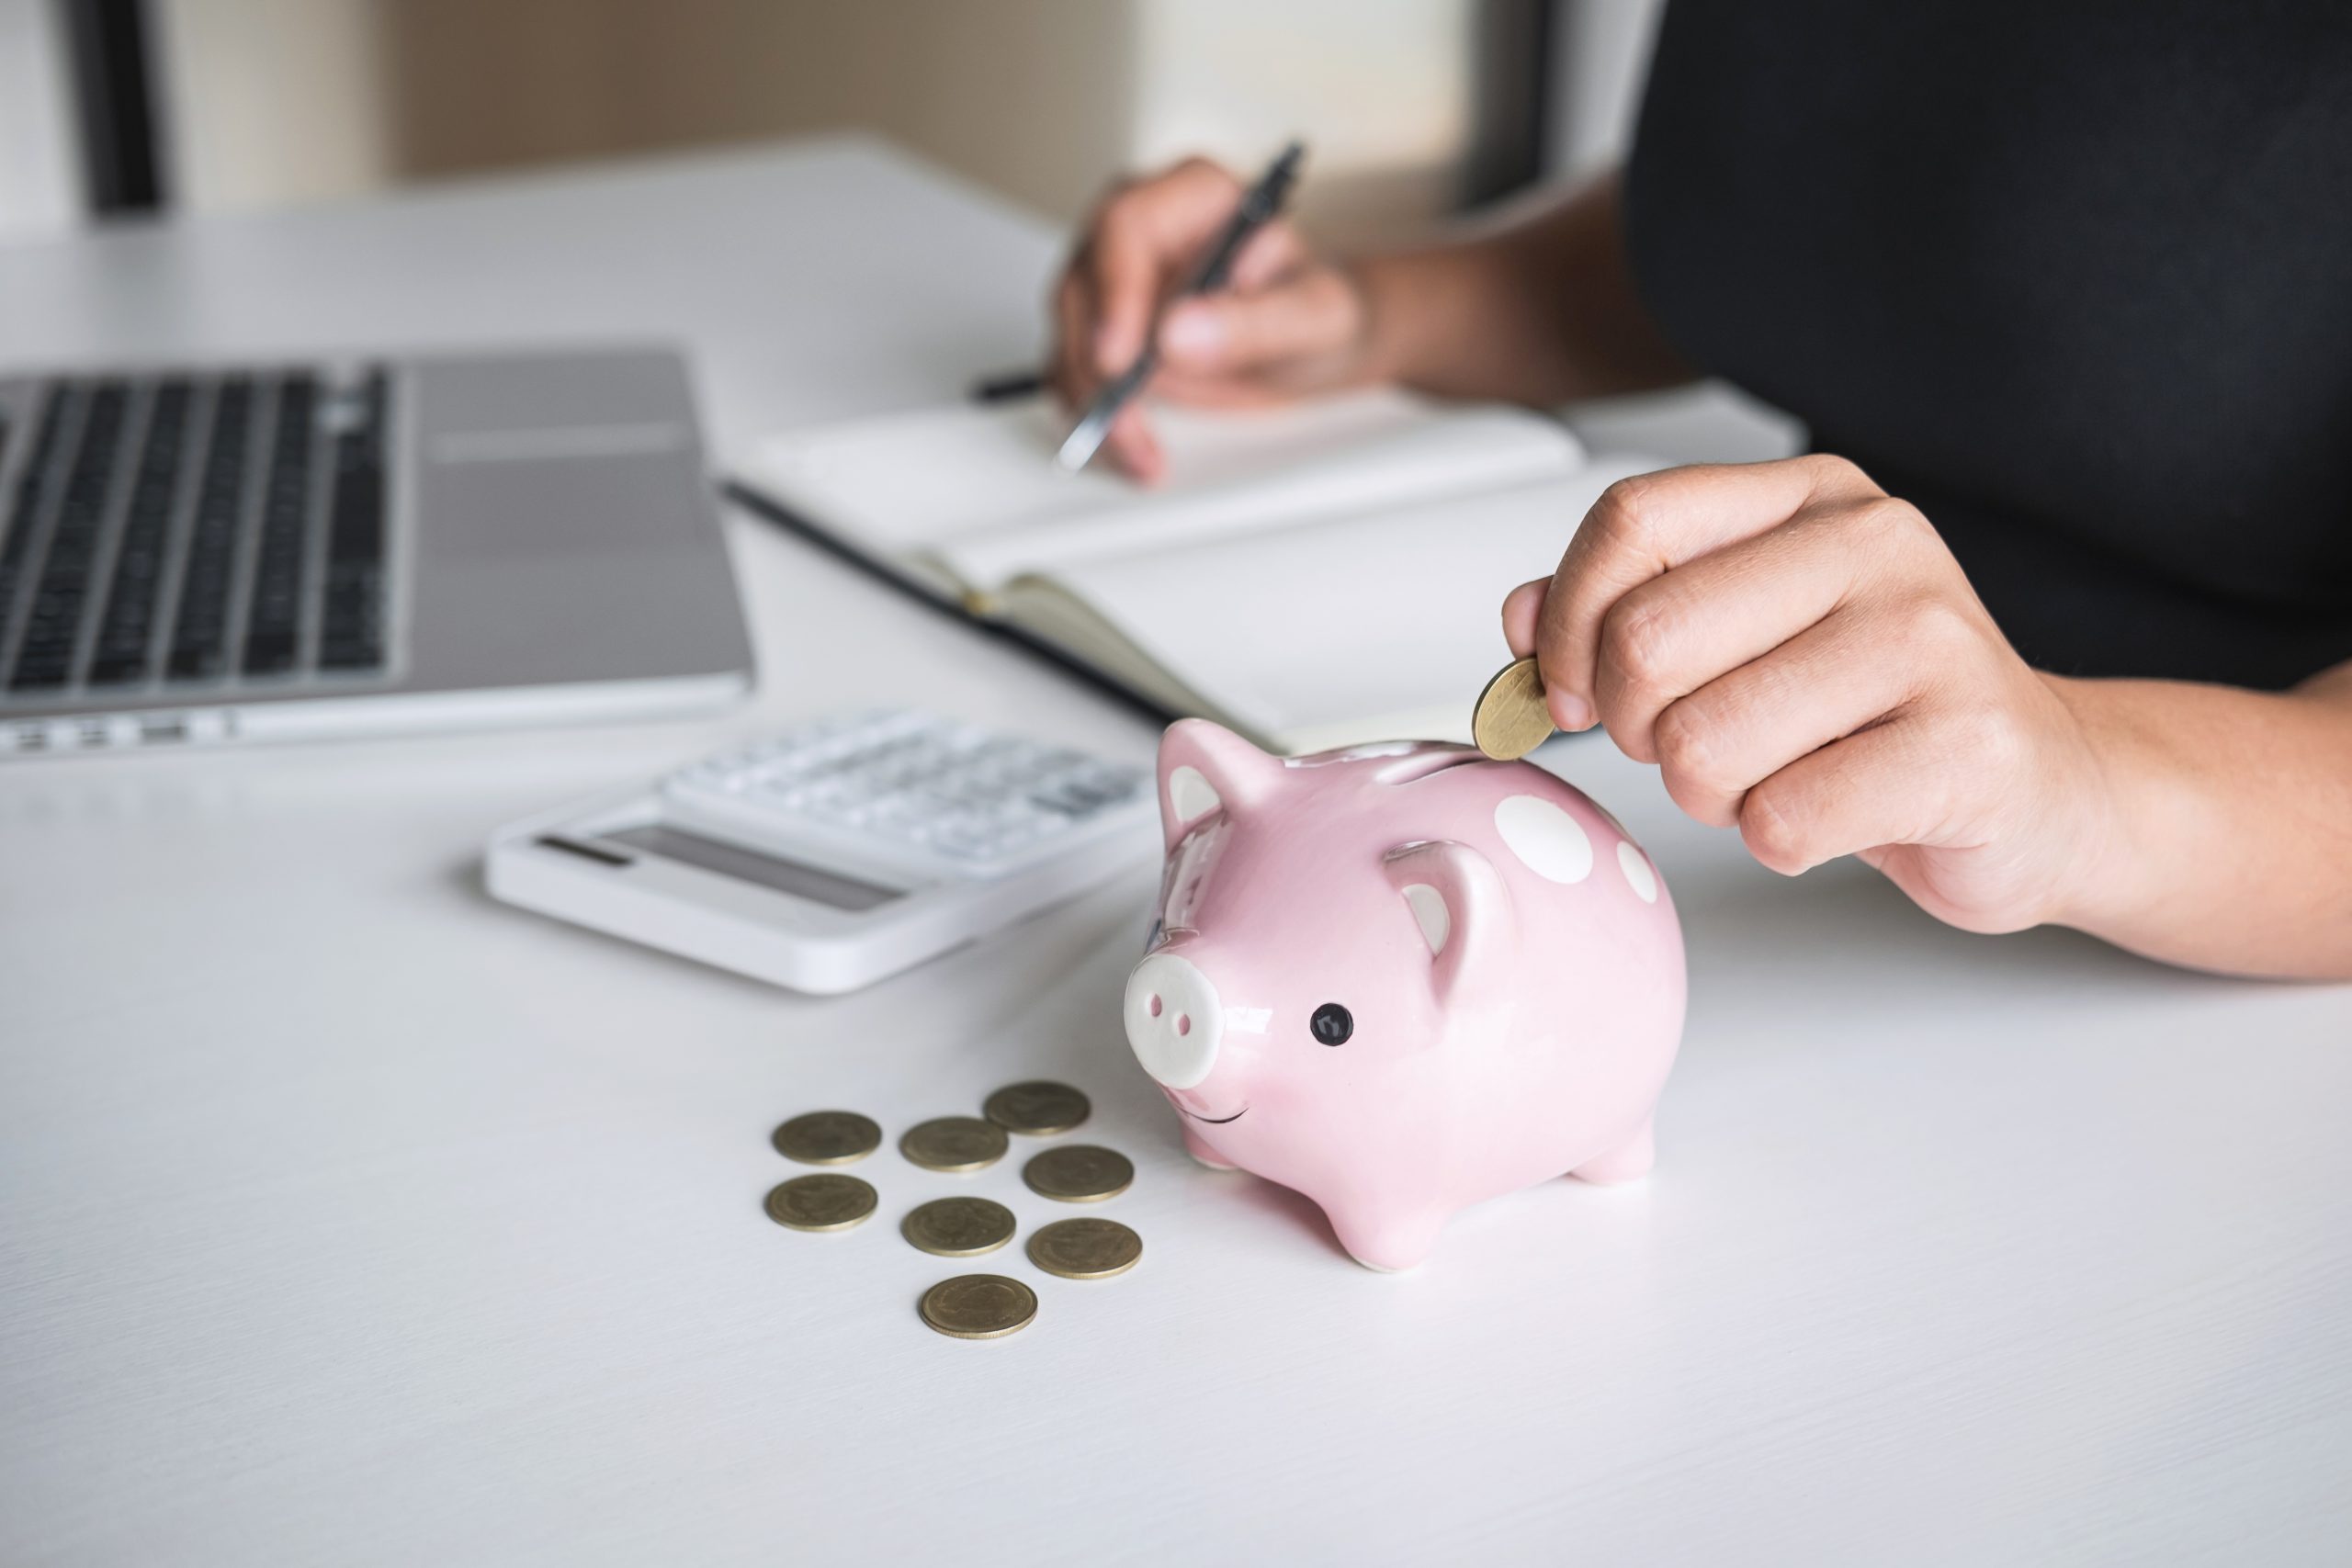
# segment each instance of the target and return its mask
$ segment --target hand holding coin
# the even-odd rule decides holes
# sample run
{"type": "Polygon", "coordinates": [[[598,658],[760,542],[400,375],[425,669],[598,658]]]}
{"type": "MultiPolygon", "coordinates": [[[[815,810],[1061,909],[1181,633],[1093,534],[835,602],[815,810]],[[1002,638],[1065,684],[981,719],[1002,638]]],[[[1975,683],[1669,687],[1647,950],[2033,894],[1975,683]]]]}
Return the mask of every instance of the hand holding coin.
{"type": "Polygon", "coordinates": [[[1555,733],[1535,658],[1522,658],[1497,673],[1479,694],[1472,718],[1472,736],[1479,750],[1491,760],[1514,760],[1529,754],[1555,733]]]}

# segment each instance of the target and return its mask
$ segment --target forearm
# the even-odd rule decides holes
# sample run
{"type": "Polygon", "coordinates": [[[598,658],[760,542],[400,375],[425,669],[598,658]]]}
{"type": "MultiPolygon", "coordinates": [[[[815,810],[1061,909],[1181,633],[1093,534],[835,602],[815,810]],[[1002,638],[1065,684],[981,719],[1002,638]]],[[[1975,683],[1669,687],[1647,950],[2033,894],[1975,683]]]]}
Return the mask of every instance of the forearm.
{"type": "Polygon", "coordinates": [[[1376,374],[1439,395],[1498,398],[1541,407],[1590,396],[1646,389],[1688,381],[1696,374],[1669,347],[1635,293],[1624,245],[1619,181],[1613,175],[1522,212],[1509,213],[1444,243],[1357,262],[1370,314],[1376,374]]]}
{"type": "Polygon", "coordinates": [[[2352,663],[2278,694],[2166,682],[2046,679],[2088,735],[2106,784],[2075,874],[2056,918],[2154,959],[2216,971],[2312,978],[2352,978],[2352,663]]]}

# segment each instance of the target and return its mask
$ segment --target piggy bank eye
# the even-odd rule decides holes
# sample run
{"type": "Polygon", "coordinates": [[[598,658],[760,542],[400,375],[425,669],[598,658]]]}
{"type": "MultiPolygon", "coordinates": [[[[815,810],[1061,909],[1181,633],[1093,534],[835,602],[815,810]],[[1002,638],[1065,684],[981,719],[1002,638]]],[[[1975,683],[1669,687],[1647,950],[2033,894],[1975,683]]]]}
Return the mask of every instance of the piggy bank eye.
{"type": "Polygon", "coordinates": [[[1353,1026],[1351,1015],[1345,1007],[1335,1002],[1327,1002],[1317,1009],[1310,1020],[1310,1029],[1317,1042],[1327,1046],[1339,1046],[1351,1037],[1353,1026]]]}

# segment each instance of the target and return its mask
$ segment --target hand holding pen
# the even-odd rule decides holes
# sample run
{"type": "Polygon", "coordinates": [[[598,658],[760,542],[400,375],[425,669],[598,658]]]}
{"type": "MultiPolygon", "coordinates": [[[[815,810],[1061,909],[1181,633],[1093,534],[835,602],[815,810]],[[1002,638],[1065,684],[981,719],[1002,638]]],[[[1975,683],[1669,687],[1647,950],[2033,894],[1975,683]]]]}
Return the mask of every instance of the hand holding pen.
{"type": "MultiPolygon", "coordinates": [[[[1057,286],[1048,379],[1067,407],[1085,411],[1144,364],[1130,391],[1148,382],[1154,394],[1175,401],[1226,407],[1268,404],[1373,379],[1364,299],[1352,276],[1311,253],[1292,225],[1270,211],[1234,237],[1252,191],[1288,185],[1275,178],[1286,160],[1295,168],[1295,148],[1253,188],[1214,164],[1195,159],[1114,190],[1100,206],[1057,286]]],[[[1162,477],[1165,462],[1142,407],[1131,397],[1120,399],[1102,437],[1103,454],[1133,476],[1149,482],[1162,477]]]]}

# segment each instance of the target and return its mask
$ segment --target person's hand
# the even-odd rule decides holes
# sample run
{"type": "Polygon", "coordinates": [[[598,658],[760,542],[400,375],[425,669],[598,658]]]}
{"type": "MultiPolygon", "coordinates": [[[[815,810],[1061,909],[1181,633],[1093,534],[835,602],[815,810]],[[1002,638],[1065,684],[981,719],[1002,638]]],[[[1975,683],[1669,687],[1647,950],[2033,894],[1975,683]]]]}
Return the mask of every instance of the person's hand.
{"type": "Polygon", "coordinates": [[[1787,875],[1849,853],[1878,868],[1933,916],[1973,931],[2009,931],[2067,916],[2078,891],[2099,875],[2109,816],[2098,758],[2061,683],[2037,673],[2008,646],[1928,520],[1841,458],[1817,456],[1761,464],[1684,468],[1618,481],[1592,507],[1553,578],[1521,585],[1504,602],[1504,633],[1516,656],[1537,656],[1555,722],[1571,731],[1600,722],[1630,757],[1658,763],[1672,798],[1702,822],[1736,828],[1758,862],[1787,875]]]}
{"type": "MultiPolygon", "coordinates": [[[[1206,160],[1190,159],[1155,175],[1116,186],[1101,202],[1055,288],[1048,381],[1071,411],[1082,408],[1104,382],[1125,371],[1156,329],[1161,363],[1150,390],[1170,400],[1216,406],[1262,404],[1372,379],[1369,313],[1362,288],[1351,274],[1313,255],[1290,223],[1277,220],[1260,230],[1237,255],[1227,291],[1164,306],[1193,278],[1207,248],[1235,213],[1245,187],[1231,173],[1206,160]]],[[[1123,468],[1147,481],[1163,477],[1165,461],[1142,409],[1131,402],[1111,429],[1103,451],[1123,468]]]]}

